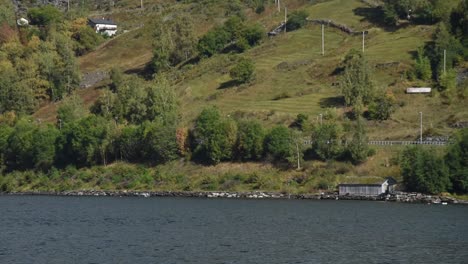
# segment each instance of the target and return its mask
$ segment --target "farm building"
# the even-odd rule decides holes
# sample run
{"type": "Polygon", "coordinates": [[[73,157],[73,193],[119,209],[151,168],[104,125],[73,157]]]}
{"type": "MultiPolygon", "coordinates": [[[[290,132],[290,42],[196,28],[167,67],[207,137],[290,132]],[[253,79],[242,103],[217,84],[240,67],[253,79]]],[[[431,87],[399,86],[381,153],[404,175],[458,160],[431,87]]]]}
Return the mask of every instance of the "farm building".
{"type": "Polygon", "coordinates": [[[432,89],[428,87],[420,87],[418,88],[412,87],[408,88],[406,90],[407,95],[408,94],[426,94],[431,93],[432,89]]]}
{"type": "Polygon", "coordinates": [[[106,19],[102,18],[104,19],[88,19],[88,25],[92,27],[96,32],[97,33],[105,34],[109,36],[113,36],[116,34],[117,30],[117,24],[111,20],[106,19]]]}
{"type": "Polygon", "coordinates": [[[345,195],[366,196],[377,196],[389,192],[393,192],[397,181],[390,177],[389,177],[374,183],[368,184],[361,184],[349,183],[339,184],[339,195],[345,195]]]}

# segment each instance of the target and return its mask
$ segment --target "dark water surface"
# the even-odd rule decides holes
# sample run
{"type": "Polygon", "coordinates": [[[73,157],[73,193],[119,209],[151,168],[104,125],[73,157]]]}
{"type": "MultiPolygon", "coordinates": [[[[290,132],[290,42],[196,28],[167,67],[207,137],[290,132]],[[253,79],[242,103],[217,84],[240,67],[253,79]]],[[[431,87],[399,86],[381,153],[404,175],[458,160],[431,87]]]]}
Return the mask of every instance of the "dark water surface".
{"type": "Polygon", "coordinates": [[[192,263],[468,263],[468,206],[402,204],[378,202],[338,201],[258,200],[221,200],[170,198],[124,198],[0,196],[0,264],[11,263],[192,263]]]}

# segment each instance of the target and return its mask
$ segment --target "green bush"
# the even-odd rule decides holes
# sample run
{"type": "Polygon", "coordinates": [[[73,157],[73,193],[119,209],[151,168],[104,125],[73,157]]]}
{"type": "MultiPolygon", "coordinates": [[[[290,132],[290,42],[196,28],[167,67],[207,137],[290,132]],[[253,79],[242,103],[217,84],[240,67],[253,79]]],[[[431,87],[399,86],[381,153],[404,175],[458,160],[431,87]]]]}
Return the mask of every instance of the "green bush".
{"type": "Polygon", "coordinates": [[[255,76],[255,67],[254,63],[251,59],[243,58],[239,60],[239,61],[230,71],[230,75],[232,79],[237,81],[239,83],[247,83],[253,80],[255,76]]]}
{"type": "Polygon", "coordinates": [[[306,11],[302,10],[298,11],[295,11],[289,14],[286,26],[288,31],[293,31],[301,28],[306,25],[307,21],[308,14],[306,11]]]}
{"type": "Polygon", "coordinates": [[[308,119],[309,119],[308,115],[301,113],[299,114],[298,114],[295,120],[291,126],[296,128],[302,131],[304,131],[308,130],[309,126],[308,119]]]}
{"type": "Polygon", "coordinates": [[[373,100],[374,101],[369,104],[368,108],[368,112],[369,118],[373,120],[377,120],[381,121],[389,119],[391,115],[395,110],[395,101],[393,97],[388,95],[382,95],[373,100]]]}
{"type": "Polygon", "coordinates": [[[30,19],[32,24],[43,26],[47,26],[51,24],[59,22],[63,19],[63,15],[62,14],[58,9],[51,5],[43,5],[45,6],[34,8],[32,8],[28,10],[28,16],[30,19]]]}
{"type": "Polygon", "coordinates": [[[230,36],[228,32],[223,28],[218,27],[210,31],[200,39],[198,43],[197,48],[202,57],[210,57],[215,54],[221,52],[229,42],[230,36]]]}
{"type": "Polygon", "coordinates": [[[80,28],[77,32],[72,35],[72,37],[75,41],[75,46],[74,48],[76,55],[80,56],[94,50],[98,45],[104,41],[103,37],[99,34],[98,34],[91,28],[87,26],[80,28]]]}
{"type": "Polygon", "coordinates": [[[243,38],[245,38],[250,46],[251,47],[255,46],[261,43],[261,42],[264,38],[266,35],[265,31],[261,25],[260,24],[256,24],[246,28],[243,33],[243,38]]]}
{"type": "Polygon", "coordinates": [[[427,81],[431,80],[432,76],[432,72],[430,59],[426,56],[424,56],[424,52],[422,48],[419,48],[417,52],[418,55],[417,55],[415,67],[415,73],[416,77],[422,80],[427,81]]]}

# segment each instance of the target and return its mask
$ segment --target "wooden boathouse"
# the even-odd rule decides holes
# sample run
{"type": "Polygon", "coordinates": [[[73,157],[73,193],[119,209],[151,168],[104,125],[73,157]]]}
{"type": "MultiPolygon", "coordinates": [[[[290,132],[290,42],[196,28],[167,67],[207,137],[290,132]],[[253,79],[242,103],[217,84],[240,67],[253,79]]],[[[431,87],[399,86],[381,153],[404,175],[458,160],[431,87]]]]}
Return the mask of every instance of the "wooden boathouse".
{"type": "Polygon", "coordinates": [[[349,183],[338,184],[339,190],[339,195],[362,196],[376,196],[387,193],[393,192],[397,183],[396,180],[390,177],[384,179],[371,184],[349,183]]]}

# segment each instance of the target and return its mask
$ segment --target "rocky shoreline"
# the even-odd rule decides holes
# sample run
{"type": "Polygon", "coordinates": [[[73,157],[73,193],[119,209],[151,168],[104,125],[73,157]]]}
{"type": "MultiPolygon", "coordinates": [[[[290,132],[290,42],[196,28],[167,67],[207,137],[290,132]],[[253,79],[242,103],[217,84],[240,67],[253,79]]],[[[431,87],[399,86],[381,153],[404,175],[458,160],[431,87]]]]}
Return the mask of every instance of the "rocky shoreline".
{"type": "Polygon", "coordinates": [[[284,199],[307,200],[355,200],[378,201],[383,201],[409,203],[444,204],[468,204],[468,201],[460,200],[450,197],[434,195],[428,195],[417,193],[411,193],[399,192],[377,196],[361,196],[339,195],[335,193],[307,194],[290,194],[282,192],[263,192],[259,191],[251,192],[235,192],[213,191],[126,191],[109,191],[87,190],[79,191],[45,192],[41,191],[19,192],[0,193],[0,195],[29,195],[52,196],[71,196],[104,197],[174,197],[197,198],[214,198],[237,199],[284,199]]]}

